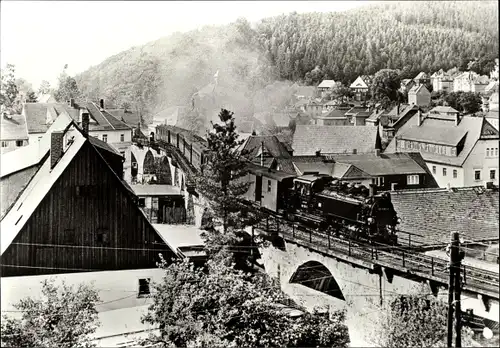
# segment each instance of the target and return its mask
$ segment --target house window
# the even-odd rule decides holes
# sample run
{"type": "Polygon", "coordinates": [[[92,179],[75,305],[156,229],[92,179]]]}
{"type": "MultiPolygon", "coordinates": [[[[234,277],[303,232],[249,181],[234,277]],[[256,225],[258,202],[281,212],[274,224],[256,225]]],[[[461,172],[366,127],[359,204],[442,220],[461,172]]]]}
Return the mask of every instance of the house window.
{"type": "Polygon", "coordinates": [[[107,142],[107,134],[103,134],[102,139],[103,142],[107,142]]]}
{"type": "Polygon", "coordinates": [[[139,298],[148,297],[150,294],[150,278],[145,278],[143,279],[139,279],[138,290],[138,292],[137,297],[139,298]]]}
{"type": "Polygon", "coordinates": [[[2,141],[2,143],[1,141],[2,147],[8,147],[8,142],[6,141],[2,141]]]}
{"type": "Polygon", "coordinates": [[[458,175],[458,173],[456,169],[454,169],[453,172],[453,178],[455,178],[456,179],[458,175]]]}
{"type": "Polygon", "coordinates": [[[447,174],[447,168],[443,168],[442,172],[443,176],[446,176],[447,174]]]}
{"type": "Polygon", "coordinates": [[[271,180],[268,180],[268,185],[267,192],[271,192],[271,188],[272,188],[271,184],[271,180]]]}
{"type": "Polygon", "coordinates": [[[496,176],[496,170],[492,169],[494,170],[490,170],[490,178],[491,180],[495,180],[496,176]]]}
{"type": "Polygon", "coordinates": [[[145,207],[145,198],[139,198],[138,202],[138,206],[141,207],[145,207]]]}
{"type": "Polygon", "coordinates": [[[486,157],[490,157],[490,148],[487,148],[486,151],[486,157]]]}
{"type": "Polygon", "coordinates": [[[379,186],[383,186],[384,184],[384,177],[376,177],[374,180],[375,185],[379,186]]]}
{"type": "Polygon", "coordinates": [[[481,179],[481,171],[479,170],[475,170],[474,173],[474,177],[476,181],[482,180],[481,179]]]}
{"type": "Polygon", "coordinates": [[[98,230],[96,234],[96,244],[99,246],[107,246],[109,242],[108,230],[98,230]]]}
{"type": "Polygon", "coordinates": [[[407,184],[410,185],[418,185],[419,183],[419,176],[417,175],[407,175],[407,184]]]}
{"type": "Polygon", "coordinates": [[[124,142],[124,134],[121,134],[120,137],[120,141],[123,142],[124,142]]]}
{"type": "Polygon", "coordinates": [[[16,146],[19,147],[23,146],[23,141],[21,140],[17,140],[16,142],[16,146]]]}
{"type": "Polygon", "coordinates": [[[436,174],[436,166],[432,166],[432,170],[433,174],[436,174]]]}

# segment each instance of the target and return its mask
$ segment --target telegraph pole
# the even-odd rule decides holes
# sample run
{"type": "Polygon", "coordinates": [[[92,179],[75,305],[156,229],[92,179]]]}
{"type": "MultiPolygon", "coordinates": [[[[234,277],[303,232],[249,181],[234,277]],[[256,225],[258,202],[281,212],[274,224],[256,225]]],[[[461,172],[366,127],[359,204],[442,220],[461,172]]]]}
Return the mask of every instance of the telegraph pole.
{"type": "Polygon", "coordinates": [[[448,296],[448,308],[447,327],[448,331],[447,340],[447,347],[452,347],[453,333],[453,300],[455,280],[455,264],[458,258],[458,232],[452,232],[451,235],[450,253],[449,268],[449,273],[448,296]]]}

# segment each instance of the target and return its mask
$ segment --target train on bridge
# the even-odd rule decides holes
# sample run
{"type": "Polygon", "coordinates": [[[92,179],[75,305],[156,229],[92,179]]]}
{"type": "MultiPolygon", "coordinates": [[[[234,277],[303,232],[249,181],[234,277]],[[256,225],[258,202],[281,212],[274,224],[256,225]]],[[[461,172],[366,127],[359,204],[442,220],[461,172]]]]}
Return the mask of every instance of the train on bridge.
{"type": "MultiPolygon", "coordinates": [[[[250,188],[246,195],[246,199],[259,207],[278,215],[288,220],[335,234],[347,235],[351,239],[361,240],[393,245],[397,245],[397,226],[400,221],[391,201],[390,193],[386,192],[377,194],[372,186],[368,188],[362,185],[343,182],[331,176],[315,173],[305,173],[301,176],[289,174],[272,170],[248,163],[250,188]]],[[[161,147],[174,149],[189,162],[189,166],[198,171],[206,158],[205,154],[208,149],[204,139],[178,127],[162,125],[156,128],[156,139],[150,137],[150,141],[161,147]]]]}

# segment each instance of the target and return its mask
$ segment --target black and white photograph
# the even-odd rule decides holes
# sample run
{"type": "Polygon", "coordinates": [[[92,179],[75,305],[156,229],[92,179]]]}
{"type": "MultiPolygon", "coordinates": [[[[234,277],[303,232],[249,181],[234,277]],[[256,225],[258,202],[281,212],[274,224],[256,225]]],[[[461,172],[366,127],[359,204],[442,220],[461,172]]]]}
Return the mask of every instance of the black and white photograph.
{"type": "Polygon", "coordinates": [[[499,347],[499,222],[500,218],[499,167],[499,3],[495,1],[40,1],[2,0],[0,4],[0,58],[1,74],[0,233],[1,347],[148,347],[155,348],[366,347],[499,347]]]}

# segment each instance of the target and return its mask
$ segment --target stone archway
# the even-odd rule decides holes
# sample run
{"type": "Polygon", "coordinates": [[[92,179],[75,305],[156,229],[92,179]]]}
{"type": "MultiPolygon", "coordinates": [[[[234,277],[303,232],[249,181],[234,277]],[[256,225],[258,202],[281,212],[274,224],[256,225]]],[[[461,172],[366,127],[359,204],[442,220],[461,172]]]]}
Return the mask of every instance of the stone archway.
{"type": "Polygon", "coordinates": [[[155,161],[154,156],[150,150],[148,150],[144,158],[143,167],[143,174],[155,174],[155,161]]]}
{"type": "Polygon", "coordinates": [[[298,267],[298,268],[292,275],[289,282],[299,284],[324,293],[331,296],[339,299],[345,301],[345,298],[337,282],[328,268],[318,261],[309,261],[298,267]]]}
{"type": "Polygon", "coordinates": [[[170,166],[170,164],[167,156],[162,157],[164,158],[159,159],[158,171],[157,175],[158,177],[158,182],[159,184],[172,185],[172,176],[170,166]]]}

